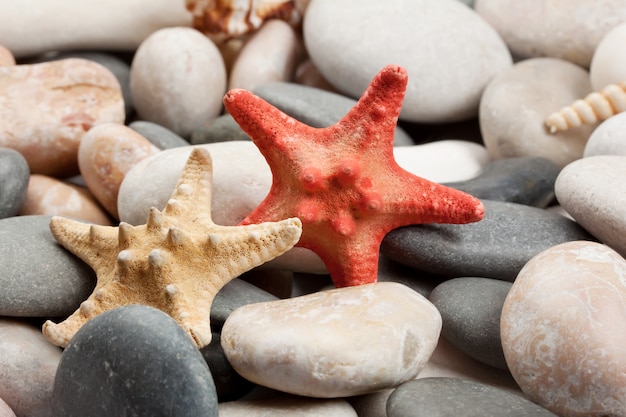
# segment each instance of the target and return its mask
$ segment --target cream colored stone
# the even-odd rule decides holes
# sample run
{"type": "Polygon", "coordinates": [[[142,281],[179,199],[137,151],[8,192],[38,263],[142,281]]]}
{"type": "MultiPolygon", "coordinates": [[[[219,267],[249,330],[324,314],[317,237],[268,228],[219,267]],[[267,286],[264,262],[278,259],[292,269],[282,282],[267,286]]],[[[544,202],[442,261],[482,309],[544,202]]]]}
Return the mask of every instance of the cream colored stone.
{"type": "Polygon", "coordinates": [[[591,83],[594,90],[599,91],[610,84],[617,84],[626,81],[626,56],[623,52],[626,41],[626,22],[616,26],[607,33],[598,44],[594,51],[590,66],[590,73],[591,83]]]}
{"type": "Polygon", "coordinates": [[[93,128],[84,137],[79,147],[78,160],[80,171],[87,186],[95,197],[112,216],[118,219],[117,198],[122,181],[127,172],[140,161],[160,151],[140,134],[122,124],[106,123],[93,128]]]}
{"type": "Polygon", "coordinates": [[[626,111],[615,115],[602,122],[591,134],[584,150],[583,157],[603,155],[619,155],[626,156],[626,111]]]}
{"type": "Polygon", "coordinates": [[[13,411],[5,401],[0,398],[0,417],[16,417],[14,412],[13,411]]]}
{"type": "Polygon", "coordinates": [[[220,403],[218,406],[219,417],[317,417],[321,416],[328,417],[358,417],[355,411],[346,400],[337,399],[327,400],[290,396],[277,396],[279,397],[256,400],[242,400],[220,403]]]}
{"type": "Polygon", "coordinates": [[[107,122],[123,123],[125,115],[121,89],[116,77],[106,68],[94,62],[81,59],[66,59],[57,61],[37,64],[0,67],[0,145],[17,150],[26,158],[32,173],[56,176],[69,176],[78,172],[77,155],[79,144],[84,134],[95,125],[107,122]]]}
{"type": "Polygon", "coordinates": [[[26,198],[20,210],[18,215],[43,215],[71,217],[102,225],[111,225],[111,220],[107,213],[99,204],[88,189],[50,177],[36,174],[30,176],[26,198]]]}
{"type": "Polygon", "coordinates": [[[221,343],[228,360],[237,372],[247,379],[264,386],[298,395],[329,398],[358,395],[396,386],[415,377],[423,367],[435,348],[441,328],[441,317],[437,309],[420,294],[401,284],[391,281],[319,292],[291,299],[248,305],[235,310],[223,326],[221,343]]]}
{"type": "Polygon", "coordinates": [[[501,336],[504,353],[511,372],[527,397],[563,417],[626,416],[626,328],[626,261],[610,248],[594,242],[576,241],[558,245],[539,254],[528,262],[518,275],[505,301],[501,319],[501,336]]]}
{"type": "Polygon", "coordinates": [[[15,59],[10,51],[6,48],[1,45],[0,46],[0,66],[11,66],[16,64],[16,63],[15,59]]]}

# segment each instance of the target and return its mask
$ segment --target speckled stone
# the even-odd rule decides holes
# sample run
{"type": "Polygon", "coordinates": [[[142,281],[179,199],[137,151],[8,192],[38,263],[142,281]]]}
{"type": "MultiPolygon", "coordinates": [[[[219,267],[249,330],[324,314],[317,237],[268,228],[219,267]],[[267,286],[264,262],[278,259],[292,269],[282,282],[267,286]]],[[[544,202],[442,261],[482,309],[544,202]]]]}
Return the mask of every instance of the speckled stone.
{"type": "Polygon", "coordinates": [[[557,417],[555,414],[521,396],[490,386],[466,380],[455,378],[425,378],[401,384],[390,396],[387,403],[387,417],[445,417],[452,416],[475,417],[557,417]]]}
{"type": "Polygon", "coordinates": [[[30,317],[55,317],[68,315],[75,311],[93,290],[95,283],[95,275],[89,267],[58,244],[49,230],[49,216],[19,216],[0,220],[0,289],[0,315],[5,316],[30,317]]]}
{"type": "Polygon", "coordinates": [[[26,197],[30,173],[27,161],[20,153],[12,149],[6,148],[0,148],[0,219],[10,217],[16,215],[19,211],[26,197]]]}
{"type": "Polygon", "coordinates": [[[141,121],[134,121],[127,126],[132,129],[150,141],[153,145],[162,150],[179,147],[188,146],[190,142],[188,142],[170,130],[155,123],[139,120],[141,121]]]}
{"type": "Polygon", "coordinates": [[[483,363],[504,370],[508,369],[502,349],[500,338],[500,317],[505,298],[512,284],[504,281],[486,278],[472,277],[462,277],[440,283],[431,293],[429,299],[438,309],[442,316],[442,336],[471,357],[483,363]]]}
{"type": "Polygon", "coordinates": [[[217,400],[215,388],[209,368],[192,340],[170,316],[154,308],[140,305],[130,305],[105,312],[86,323],[76,334],[64,351],[54,382],[52,409],[55,416],[88,416],[92,417],[129,416],[157,417],[162,416],[217,417],[217,400]]]}
{"type": "Polygon", "coordinates": [[[348,402],[342,399],[318,399],[290,396],[283,396],[272,398],[253,400],[227,402],[219,404],[219,417],[316,417],[320,416],[329,417],[358,417],[354,409],[348,402]]]}
{"type": "Polygon", "coordinates": [[[595,242],[577,241],[551,247],[530,260],[520,272],[505,301],[501,319],[501,334],[504,353],[512,375],[529,399],[549,409],[560,416],[581,417],[626,416],[626,383],[624,346],[626,342],[624,323],[626,319],[626,261],[609,247],[595,242]]]}
{"type": "Polygon", "coordinates": [[[583,157],[597,156],[602,155],[617,155],[626,156],[626,140],[624,140],[624,133],[626,130],[626,112],[622,112],[611,117],[602,122],[593,132],[589,138],[584,150],[583,157]]]}
{"type": "Polygon", "coordinates": [[[391,259],[422,271],[454,277],[471,276],[491,278],[513,281],[526,262],[543,250],[560,243],[575,240],[596,240],[576,223],[560,215],[538,208],[512,203],[483,200],[485,208],[485,218],[479,222],[461,225],[439,224],[407,226],[393,230],[382,240],[381,251],[391,259]]]}

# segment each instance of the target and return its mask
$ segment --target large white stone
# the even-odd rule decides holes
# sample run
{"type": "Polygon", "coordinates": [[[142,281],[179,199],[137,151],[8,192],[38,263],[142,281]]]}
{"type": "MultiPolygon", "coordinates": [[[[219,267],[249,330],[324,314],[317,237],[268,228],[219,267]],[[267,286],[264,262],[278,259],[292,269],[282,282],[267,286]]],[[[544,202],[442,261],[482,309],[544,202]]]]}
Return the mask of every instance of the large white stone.
{"type": "Polygon", "coordinates": [[[228,318],[222,330],[221,344],[230,363],[239,374],[255,383],[282,391],[304,396],[330,398],[358,395],[393,387],[416,377],[435,349],[441,328],[441,317],[438,311],[427,299],[404,285],[390,281],[318,292],[289,299],[248,305],[235,310],[228,318]]]}
{"type": "Polygon", "coordinates": [[[584,157],[602,155],[619,155],[626,156],[626,111],[615,115],[602,122],[591,134],[585,146],[583,155],[584,157]]]}
{"type": "Polygon", "coordinates": [[[594,52],[590,66],[590,74],[592,86],[595,91],[599,91],[610,84],[617,84],[626,81],[626,54],[623,53],[626,42],[626,22],[616,26],[612,29],[602,38],[594,52]]]}
{"type": "Polygon", "coordinates": [[[476,117],[481,93],[491,78],[510,66],[512,62],[509,52],[501,38],[478,14],[457,0],[364,0],[314,0],[308,7],[304,22],[304,40],[311,58],[324,77],[340,91],[355,98],[360,96],[376,73],[389,64],[396,64],[406,68],[409,76],[407,92],[400,119],[426,123],[458,121],[476,117]]]}

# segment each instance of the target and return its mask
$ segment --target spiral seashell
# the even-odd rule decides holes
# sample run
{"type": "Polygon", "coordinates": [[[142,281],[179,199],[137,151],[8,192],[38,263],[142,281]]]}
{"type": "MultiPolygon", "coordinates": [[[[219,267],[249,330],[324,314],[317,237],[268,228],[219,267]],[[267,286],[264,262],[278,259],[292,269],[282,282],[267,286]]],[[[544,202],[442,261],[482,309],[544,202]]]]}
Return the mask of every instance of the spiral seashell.
{"type": "Polygon", "coordinates": [[[578,127],[584,124],[589,124],[606,119],[620,112],[626,111],[626,82],[609,85],[599,92],[594,92],[588,95],[583,99],[576,100],[569,106],[564,107],[557,112],[550,114],[546,119],[545,123],[551,133],[566,130],[572,127],[578,127]]]}

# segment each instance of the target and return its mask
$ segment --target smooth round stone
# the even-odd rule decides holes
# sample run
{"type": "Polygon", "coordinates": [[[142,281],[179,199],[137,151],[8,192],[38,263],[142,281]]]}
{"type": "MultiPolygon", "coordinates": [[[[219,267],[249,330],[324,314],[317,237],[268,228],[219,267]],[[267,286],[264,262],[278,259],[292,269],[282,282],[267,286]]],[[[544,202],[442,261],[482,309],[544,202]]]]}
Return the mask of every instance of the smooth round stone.
{"type": "Polygon", "coordinates": [[[397,0],[382,2],[375,0],[346,0],[339,2],[332,0],[316,0],[310,4],[304,17],[303,36],[309,55],[324,77],[340,91],[355,98],[362,94],[373,77],[386,65],[393,63],[406,68],[409,76],[407,90],[400,118],[407,121],[431,123],[451,122],[469,119],[476,116],[481,95],[488,82],[496,75],[511,66],[512,60],[507,47],[495,31],[477,14],[457,0],[397,0]]]}
{"type": "Polygon", "coordinates": [[[277,297],[242,279],[233,279],[220,289],[216,295],[211,305],[210,319],[211,321],[211,328],[215,331],[220,331],[229,315],[238,308],[250,304],[279,300],[277,297]]]}
{"type": "Polygon", "coordinates": [[[147,139],[160,150],[169,149],[179,147],[188,146],[190,142],[188,142],[170,130],[159,125],[158,124],[146,121],[134,121],[127,126],[147,139]]]}
{"type": "Polygon", "coordinates": [[[582,226],[601,241],[611,247],[623,256],[626,256],[626,184],[624,180],[626,176],[626,156],[593,156],[576,161],[564,168],[558,176],[555,187],[556,196],[562,207],[582,226]]]}
{"type": "MultiPolygon", "coordinates": [[[[50,403],[52,399],[53,383],[58,365],[61,358],[61,349],[46,341],[40,330],[22,322],[6,318],[0,318],[0,396],[11,408],[16,415],[34,417],[52,417],[57,416],[50,411],[50,403]]],[[[2,409],[0,405],[0,415],[2,415],[2,409]]]]}
{"type": "Polygon", "coordinates": [[[49,229],[50,216],[18,216],[0,220],[0,289],[0,316],[35,317],[58,317],[72,314],[91,293],[95,285],[95,275],[89,267],[57,243],[49,229]]]}
{"type": "Polygon", "coordinates": [[[6,148],[0,148],[0,219],[10,217],[16,215],[19,211],[26,198],[30,174],[30,171],[26,159],[18,152],[12,149],[6,148]]]}
{"type": "Polygon", "coordinates": [[[158,416],[217,416],[217,399],[211,374],[207,365],[193,341],[171,317],[157,309],[140,305],[130,305],[105,312],[86,323],[75,335],[63,353],[54,382],[52,409],[55,416],[158,416]]]}
{"type": "Polygon", "coordinates": [[[222,98],[226,90],[226,71],[222,57],[217,47],[205,36],[194,29],[179,27],[162,29],[152,34],[143,42],[135,53],[131,67],[130,82],[133,101],[138,114],[141,119],[154,122],[163,126],[183,137],[187,137],[205,122],[218,116],[222,108],[222,98]]]}
{"type": "Polygon", "coordinates": [[[316,417],[320,416],[331,417],[358,417],[354,409],[347,401],[340,399],[319,399],[285,396],[278,396],[280,397],[255,400],[235,401],[219,403],[219,417],[264,417],[268,416],[277,417],[316,417]]]}
{"type": "Polygon", "coordinates": [[[149,156],[159,152],[158,148],[151,144],[148,140],[138,133],[124,125],[113,123],[106,123],[92,128],[85,136],[81,142],[78,153],[78,162],[81,174],[88,188],[104,208],[115,218],[119,218],[117,203],[119,188],[126,173],[136,164],[149,156]]]}
{"type": "Polygon", "coordinates": [[[415,377],[424,366],[435,348],[441,327],[441,318],[436,308],[422,296],[402,284],[383,282],[325,291],[289,299],[249,305],[239,308],[229,316],[222,330],[221,342],[228,359],[237,372],[247,379],[263,386],[298,395],[328,398],[358,395],[396,386],[415,377]]]}
{"type": "Polygon", "coordinates": [[[493,79],[486,88],[482,97],[479,116],[481,133],[485,145],[494,159],[524,156],[538,156],[550,159],[561,168],[574,160],[581,158],[585,144],[595,125],[585,125],[551,135],[545,125],[545,119],[552,113],[591,93],[589,74],[582,68],[569,62],[553,58],[535,58],[519,62],[493,79]]]}
{"type": "MultiPolygon", "coordinates": [[[[106,68],[92,61],[73,58],[37,64],[3,67],[0,73],[0,94],[3,108],[12,110],[0,112],[0,146],[12,148],[20,152],[27,159],[31,173],[55,176],[69,176],[78,172],[77,155],[79,144],[86,132],[94,126],[107,122],[124,123],[124,104],[119,83],[113,74],[106,68]]],[[[6,17],[0,12],[0,16],[6,17]]]]}
{"type": "Polygon", "coordinates": [[[11,50],[16,57],[30,56],[56,50],[134,50],[151,33],[163,27],[191,25],[192,16],[186,9],[184,2],[173,2],[169,0],[142,0],[129,2],[124,0],[94,0],[88,3],[77,3],[72,0],[33,0],[28,2],[10,1],[0,1],[0,14],[3,18],[3,23],[0,28],[0,37],[4,46],[11,50]]]}
{"type": "Polygon", "coordinates": [[[592,87],[595,91],[599,91],[610,84],[617,84],[626,80],[626,57],[621,53],[623,46],[626,42],[626,23],[621,23],[611,29],[601,40],[594,51],[590,66],[590,75],[592,87]]]}
{"type": "Polygon", "coordinates": [[[296,84],[317,88],[331,92],[335,92],[337,91],[321,74],[311,59],[307,58],[298,65],[294,76],[294,80],[296,84]]]}
{"type": "Polygon", "coordinates": [[[206,123],[192,132],[190,139],[190,144],[195,145],[232,141],[251,141],[250,137],[245,133],[230,114],[224,114],[206,123]]]}
{"type": "Polygon", "coordinates": [[[433,289],[430,295],[429,299],[441,313],[443,322],[442,329],[442,335],[454,345],[471,357],[485,364],[504,370],[508,369],[504,356],[500,340],[500,316],[503,304],[512,284],[508,282],[486,278],[472,277],[462,277],[443,282],[433,289]]]}
{"type": "Polygon", "coordinates": [[[597,0],[590,4],[587,0],[570,0],[564,5],[556,2],[548,3],[542,0],[530,0],[522,2],[511,0],[476,0],[474,8],[502,37],[513,55],[518,59],[547,56],[564,59],[584,67],[589,67],[594,51],[605,34],[618,24],[626,20],[626,9],[622,0],[597,0]]]}
{"type": "Polygon", "coordinates": [[[5,401],[0,398],[0,417],[16,417],[15,413],[13,411],[10,407],[5,401]]]}
{"type": "Polygon", "coordinates": [[[8,49],[1,45],[0,46],[0,66],[11,66],[16,64],[15,59],[12,53],[8,49]]]}
{"type": "MultiPolygon", "coordinates": [[[[292,117],[310,126],[319,128],[328,127],[338,122],[356,105],[357,101],[343,95],[293,83],[278,82],[261,85],[255,89],[254,93],[292,117]]],[[[413,140],[401,127],[396,126],[394,137],[394,146],[415,145],[413,140]]]]}
{"type": "Polygon", "coordinates": [[[521,396],[491,386],[456,378],[426,378],[403,383],[390,396],[387,403],[387,417],[442,417],[453,416],[476,417],[557,417],[555,414],[521,396]]]}
{"type": "Polygon", "coordinates": [[[460,225],[444,224],[414,225],[396,229],[387,234],[381,245],[381,252],[391,259],[422,271],[453,277],[473,276],[513,281],[524,264],[541,251],[560,243],[575,240],[595,240],[575,222],[562,216],[538,208],[512,203],[484,200],[485,212],[484,219],[478,222],[460,225]]]}
{"type": "Polygon", "coordinates": [[[615,155],[626,156],[626,142],[625,138],[626,126],[626,112],[622,112],[611,117],[602,122],[591,134],[584,149],[583,157],[603,155],[615,155]]]}
{"type": "Polygon", "coordinates": [[[269,82],[290,81],[294,75],[296,64],[302,48],[296,32],[290,24],[282,20],[272,19],[264,23],[261,27],[245,44],[239,53],[229,74],[228,89],[241,88],[252,91],[255,87],[269,82]]]}
{"type": "Polygon", "coordinates": [[[24,203],[19,211],[19,215],[38,215],[70,217],[101,225],[111,225],[111,219],[106,211],[98,203],[88,189],[74,184],[43,175],[32,174],[28,183],[28,189],[24,203]]]}
{"type": "Polygon", "coordinates": [[[463,191],[480,199],[510,202],[544,208],[554,200],[554,184],[560,170],[553,161],[542,157],[518,157],[498,159],[493,161],[486,165],[477,177],[465,181],[449,183],[444,185],[463,191]]]}
{"type": "Polygon", "coordinates": [[[578,241],[555,246],[534,257],[519,274],[506,299],[501,318],[502,345],[511,373],[529,399],[549,409],[560,416],[583,417],[619,416],[626,415],[626,375],[623,371],[626,364],[623,347],[626,342],[624,323],[626,319],[626,261],[613,250],[599,243],[578,241]]]}

